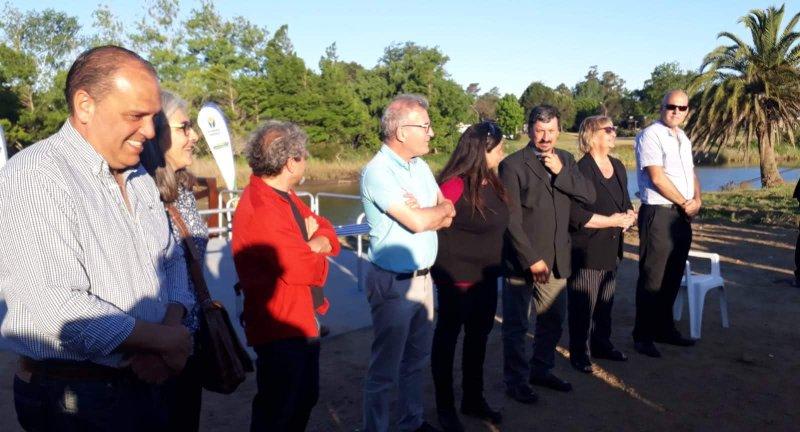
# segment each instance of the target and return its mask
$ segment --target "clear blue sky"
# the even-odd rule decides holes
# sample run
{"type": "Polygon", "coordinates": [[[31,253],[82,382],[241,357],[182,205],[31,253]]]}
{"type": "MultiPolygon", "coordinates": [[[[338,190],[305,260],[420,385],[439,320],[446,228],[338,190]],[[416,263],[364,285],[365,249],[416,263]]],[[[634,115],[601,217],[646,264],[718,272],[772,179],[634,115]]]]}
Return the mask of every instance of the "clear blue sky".
{"type": "MultiPolygon", "coordinates": [[[[340,59],[357,62],[366,67],[374,66],[386,46],[394,42],[412,41],[425,46],[437,46],[451,59],[445,67],[453,79],[465,87],[472,82],[478,82],[483,92],[497,86],[501,92],[520,95],[531,81],[541,81],[553,87],[563,82],[571,87],[585,75],[590,66],[597,65],[600,71],[611,70],[621,76],[629,89],[640,88],[655,66],[663,62],[678,61],[683,68],[696,69],[706,54],[720,43],[715,37],[721,30],[747,37],[737,20],[751,9],[781,4],[763,0],[741,0],[539,1],[406,1],[387,4],[363,0],[317,1],[285,1],[227,0],[216,2],[216,8],[226,19],[241,15],[272,32],[283,24],[288,24],[290,37],[297,53],[314,69],[327,46],[336,41],[340,59]]],[[[122,1],[46,0],[30,1],[15,0],[10,3],[21,10],[53,8],[77,15],[84,28],[90,31],[92,22],[91,13],[99,3],[106,3],[130,31],[144,13],[145,2],[122,1]]],[[[800,0],[786,1],[787,18],[800,11],[800,0]]],[[[183,17],[199,4],[191,0],[182,0],[183,17]]]]}

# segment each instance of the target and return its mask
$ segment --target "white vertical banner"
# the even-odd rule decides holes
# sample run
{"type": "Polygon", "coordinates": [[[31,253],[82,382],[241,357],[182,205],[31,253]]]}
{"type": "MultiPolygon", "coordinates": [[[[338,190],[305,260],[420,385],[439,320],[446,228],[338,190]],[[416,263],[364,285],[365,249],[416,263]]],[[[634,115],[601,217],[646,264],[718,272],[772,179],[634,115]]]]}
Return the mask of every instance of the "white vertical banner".
{"type": "Polygon", "coordinates": [[[4,131],[1,125],[0,126],[0,169],[4,166],[8,158],[7,153],[5,136],[4,135],[4,131]]]}
{"type": "Polygon", "coordinates": [[[233,149],[230,135],[225,117],[221,109],[215,103],[208,102],[203,105],[198,114],[197,123],[209,147],[228,189],[233,191],[235,188],[236,173],[233,155],[233,149]]]}

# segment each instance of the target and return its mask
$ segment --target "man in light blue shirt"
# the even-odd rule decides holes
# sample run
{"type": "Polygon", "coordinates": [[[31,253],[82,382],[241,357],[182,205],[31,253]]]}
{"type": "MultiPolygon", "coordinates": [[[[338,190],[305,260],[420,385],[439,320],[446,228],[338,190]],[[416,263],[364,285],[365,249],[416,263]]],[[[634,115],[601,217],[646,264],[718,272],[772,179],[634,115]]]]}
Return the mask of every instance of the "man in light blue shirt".
{"type": "Polygon", "coordinates": [[[662,356],[653,342],[682,346],[691,346],[695,341],[683,337],[675,326],[672,315],[673,304],[679,289],[685,261],[688,255],[692,239],[691,219],[699,213],[701,205],[700,185],[693,168],[691,143],[685,133],[679,127],[686,118],[689,110],[687,94],[681,90],[673,90],[666,94],[662,102],[660,120],[646,128],[636,136],[634,149],[637,163],[637,174],[642,204],[638,217],[640,238],[639,257],[639,273],[636,298],[636,318],[633,334],[635,351],[650,357],[662,356]]]}
{"type": "Polygon", "coordinates": [[[370,246],[368,254],[372,265],[366,276],[367,295],[371,308],[375,338],[365,385],[364,404],[364,430],[370,432],[390,430],[390,392],[399,385],[398,411],[399,417],[397,428],[401,431],[435,431],[423,418],[422,384],[431,348],[433,328],[433,285],[429,270],[436,258],[438,242],[435,230],[449,226],[455,214],[453,203],[443,197],[427,164],[419,156],[429,153],[429,141],[434,135],[427,111],[428,103],[425,98],[415,95],[399,95],[388,105],[381,120],[381,130],[385,144],[363,170],[361,181],[361,196],[370,229],[370,246]]]}

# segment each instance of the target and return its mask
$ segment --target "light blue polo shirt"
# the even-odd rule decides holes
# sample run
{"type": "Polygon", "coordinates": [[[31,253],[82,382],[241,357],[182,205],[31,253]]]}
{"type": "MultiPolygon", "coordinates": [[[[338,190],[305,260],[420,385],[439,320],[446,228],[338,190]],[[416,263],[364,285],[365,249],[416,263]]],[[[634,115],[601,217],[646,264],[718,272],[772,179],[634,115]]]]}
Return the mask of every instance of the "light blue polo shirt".
{"type": "Polygon", "coordinates": [[[360,187],[362,201],[370,231],[370,244],[368,255],[370,261],[383,269],[399,273],[406,273],[432,266],[436,257],[438,245],[437,233],[433,230],[414,234],[387,214],[387,209],[396,204],[405,204],[404,193],[409,192],[414,195],[421,208],[436,206],[439,188],[429,167],[425,161],[419,158],[414,158],[408,163],[384,144],[378,152],[362,171],[360,187]]]}

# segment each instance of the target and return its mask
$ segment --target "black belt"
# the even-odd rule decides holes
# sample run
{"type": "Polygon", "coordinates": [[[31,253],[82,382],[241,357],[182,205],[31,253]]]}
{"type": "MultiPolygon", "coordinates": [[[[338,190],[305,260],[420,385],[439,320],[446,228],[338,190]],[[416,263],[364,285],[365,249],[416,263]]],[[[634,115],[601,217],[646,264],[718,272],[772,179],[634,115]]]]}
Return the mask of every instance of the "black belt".
{"type": "Polygon", "coordinates": [[[31,374],[53,379],[97,381],[108,381],[124,379],[136,380],[135,376],[129,368],[121,369],[101,365],[85,361],[51,360],[35,360],[25,356],[21,356],[19,360],[19,367],[22,372],[26,372],[31,374]]]}
{"type": "Polygon", "coordinates": [[[642,206],[659,207],[669,209],[680,209],[681,207],[676,204],[648,204],[644,203],[646,204],[642,204],[642,206]]]}
{"type": "Polygon", "coordinates": [[[431,268],[427,268],[418,270],[408,273],[395,273],[395,280],[404,280],[411,279],[418,276],[424,276],[429,274],[431,268]]]}

